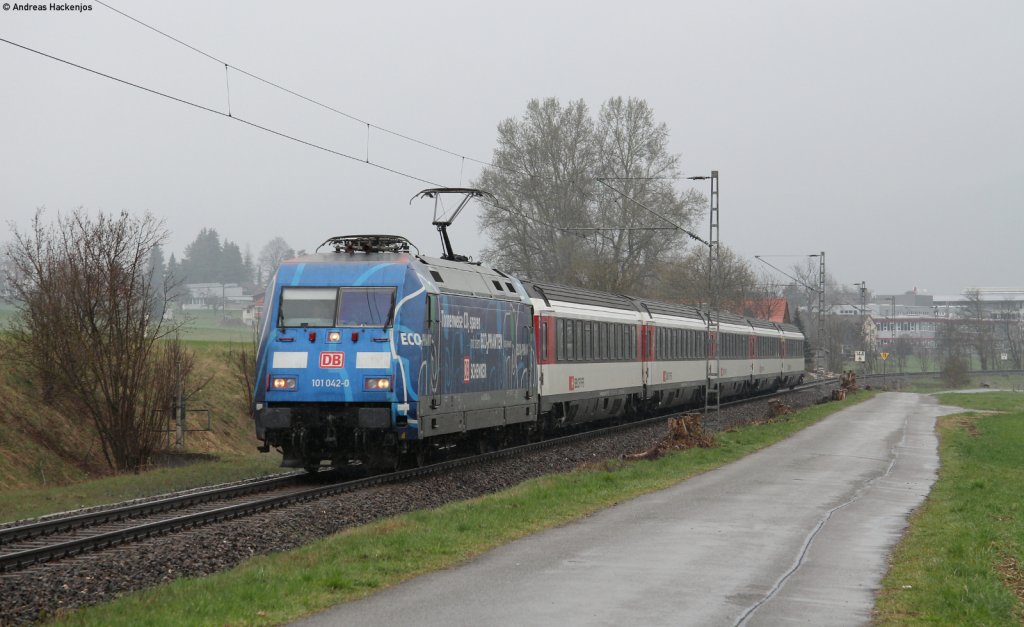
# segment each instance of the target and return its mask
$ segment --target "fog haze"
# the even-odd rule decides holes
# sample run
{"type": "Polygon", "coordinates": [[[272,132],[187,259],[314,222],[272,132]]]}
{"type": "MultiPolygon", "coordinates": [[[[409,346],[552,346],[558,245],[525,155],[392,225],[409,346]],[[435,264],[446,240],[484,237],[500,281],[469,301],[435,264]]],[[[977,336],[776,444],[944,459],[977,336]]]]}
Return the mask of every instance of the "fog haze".
{"type": "MultiPolygon", "coordinates": [[[[112,6],[233,65],[357,117],[472,159],[489,160],[500,120],[521,115],[529,98],[584,99],[594,111],[610,96],[645,98],[668,128],[686,176],[720,171],[722,242],[744,256],[826,252],[829,272],[841,283],[865,282],[876,294],[918,289],[949,295],[971,286],[1023,286],[1024,188],[1024,4],[1017,2],[610,2],[418,3],[118,2],[112,6]]],[[[465,185],[479,174],[482,165],[372,129],[367,127],[231,70],[226,82],[224,66],[93,2],[90,12],[0,11],[0,37],[224,113],[236,116],[355,157],[345,158],[273,135],[234,120],[135,89],[0,42],[0,138],[0,218],[25,228],[35,208],[148,211],[165,219],[172,236],[165,252],[178,255],[204,226],[254,253],[278,234],[295,248],[311,250],[332,234],[397,233],[409,237],[426,254],[440,253],[429,202],[408,200],[432,184],[465,185]],[[367,165],[365,159],[429,182],[418,181],[367,165]]],[[[476,257],[485,243],[470,207],[450,231],[456,250],[476,257]]]]}

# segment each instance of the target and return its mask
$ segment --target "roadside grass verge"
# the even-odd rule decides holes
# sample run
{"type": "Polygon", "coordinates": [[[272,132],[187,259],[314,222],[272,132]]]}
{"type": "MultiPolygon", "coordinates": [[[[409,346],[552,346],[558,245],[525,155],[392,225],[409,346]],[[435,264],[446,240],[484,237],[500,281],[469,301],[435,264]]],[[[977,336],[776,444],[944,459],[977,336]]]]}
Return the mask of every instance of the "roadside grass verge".
{"type": "Polygon", "coordinates": [[[943,404],[1004,413],[986,415],[971,413],[942,417],[938,423],[941,465],[938,479],[924,505],[910,518],[910,528],[894,553],[875,610],[875,622],[880,625],[953,624],[992,625],[1019,624],[1024,620],[1024,506],[1021,499],[1021,487],[1024,483],[1024,466],[1021,462],[1024,445],[1024,393],[994,392],[981,394],[943,394],[938,397],[943,404]]]}
{"type": "Polygon", "coordinates": [[[843,401],[811,407],[774,422],[716,434],[717,448],[673,452],[656,461],[598,463],[582,470],[542,477],[496,494],[391,518],[346,531],[291,552],[257,557],[232,570],[203,578],[185,579],[126,596],[111,603],[80,610],[63,617],[65,623],[79,625],[275,624],[299,618],[342,602],[357,599],[420,574],[445,568],[532,533],[570,522],[616,503],[670,486],[773,444],[837,411],[872,397],[872,392],[861,392],[843,401]]]}
{"type": "MultiPolygon", "coordinates": [[[[971,376],[969,382],[960,389],[971,389],[982,388],[985,384],[995,389],[1018,390],[1024,390],[1024,376],[1017,374],[994,374],[988,375],[976,374],[971,376]]],[[[940,379],[938,374],[933,377],[914,378],[907,381],[902,387],[902,391],[921,393],[927,394],[950,391],[954,391],[940,379]]]]}
{"type": "Polygon", "coordinates": [[[51,513],[128,500],[277,473],[281,472],[279,455],[249,455],[245,456],[226,456],[172,468],[160,468],[137,474],[120,475],[57,487],[0,492],[0,522],[7,522],[51,513]]]}

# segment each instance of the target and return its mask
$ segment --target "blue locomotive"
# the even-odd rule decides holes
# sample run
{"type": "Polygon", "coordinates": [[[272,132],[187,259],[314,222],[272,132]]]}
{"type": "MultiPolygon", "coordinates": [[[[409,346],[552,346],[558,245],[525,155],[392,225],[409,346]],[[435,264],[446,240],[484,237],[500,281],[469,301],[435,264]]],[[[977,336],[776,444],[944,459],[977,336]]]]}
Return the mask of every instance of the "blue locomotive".
{"type": "Polygon", "coordinates": [[[333,238],[324,243],[332,249],[282,263],[267,290],[256,364],[255,425],[264,452],[275,446],[283,452],[283,466],[315,470],[325,461],[336,467],[359,462],[374,470],[393,468],[404,462],[422,465],[432,452],[465,444],[467,432],[479,446],[501,446],[505,438],[526,436],[536,425],[535,381],[536,367],[530,298],[520,281],[495,270],[454,260],[433,259],[410,253],[410,242],[398,236],[358,235],[333,238]]]}

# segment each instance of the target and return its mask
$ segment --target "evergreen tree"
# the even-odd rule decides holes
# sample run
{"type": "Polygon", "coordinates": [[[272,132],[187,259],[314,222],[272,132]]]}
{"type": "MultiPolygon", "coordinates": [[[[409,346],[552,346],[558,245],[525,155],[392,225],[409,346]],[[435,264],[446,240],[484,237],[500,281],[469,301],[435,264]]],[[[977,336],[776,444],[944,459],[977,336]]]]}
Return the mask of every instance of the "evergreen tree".
{"type": "Polygon", "coordinates": [[[247,284],[254,282],[255,270],[256,270],[250,246],[247,242],[245,249],[243,260],[243,265],[245,273],[243,282],[247,284]]]}
{"type": "Polygon", "coordinates": [[[240,284],[246,282],[246,271],[241,251],[239,247],[236,243],[225,240],[222,250],[216,281],[224,283],[233,283],[240,284]]]}
{"type": "Polygon", "coordinates": [[[193,242],[186,246],[184,257],[181,264],[182,279],[188,283],[217,283],[222,282],[220,277],[223,251],[219,235],[215,229],[203,228],[193,242]]]}
{"type": "Polygon", "coordinates": [[[177,261],[174,253],[172,252],[166,266],[166,269],[164,274],[165,280],[170,280],[179,277],[181,273],[180,265],[177,261]]]}

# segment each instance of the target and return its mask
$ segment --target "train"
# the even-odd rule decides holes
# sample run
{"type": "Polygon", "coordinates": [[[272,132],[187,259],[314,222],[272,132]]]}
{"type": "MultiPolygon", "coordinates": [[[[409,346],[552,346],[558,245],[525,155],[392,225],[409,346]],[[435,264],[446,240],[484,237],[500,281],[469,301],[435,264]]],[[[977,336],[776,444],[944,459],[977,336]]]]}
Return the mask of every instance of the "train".
{"type": "Polygon", "coordinates": [[[704,313],[695,307],[528,280],[457,257],[436,258],[423,255],[404,237],[391,235],[353,235],[330,238],[326,250],[282,262],[267,289],[260,323],[253,411],[260,450],[280,449],[283,467],[317,470],[326,463],[334,467],[361,467],[377,471],[422,464],[459,450],[489,450],[544,437],[594,421],[626,420],[701,403],[706,394],[708,357],[717,365],[718,394],[723,400],[799,384],[804,374],[804,338],[797,327],[718,312],[712,332],[704,313]]]}

